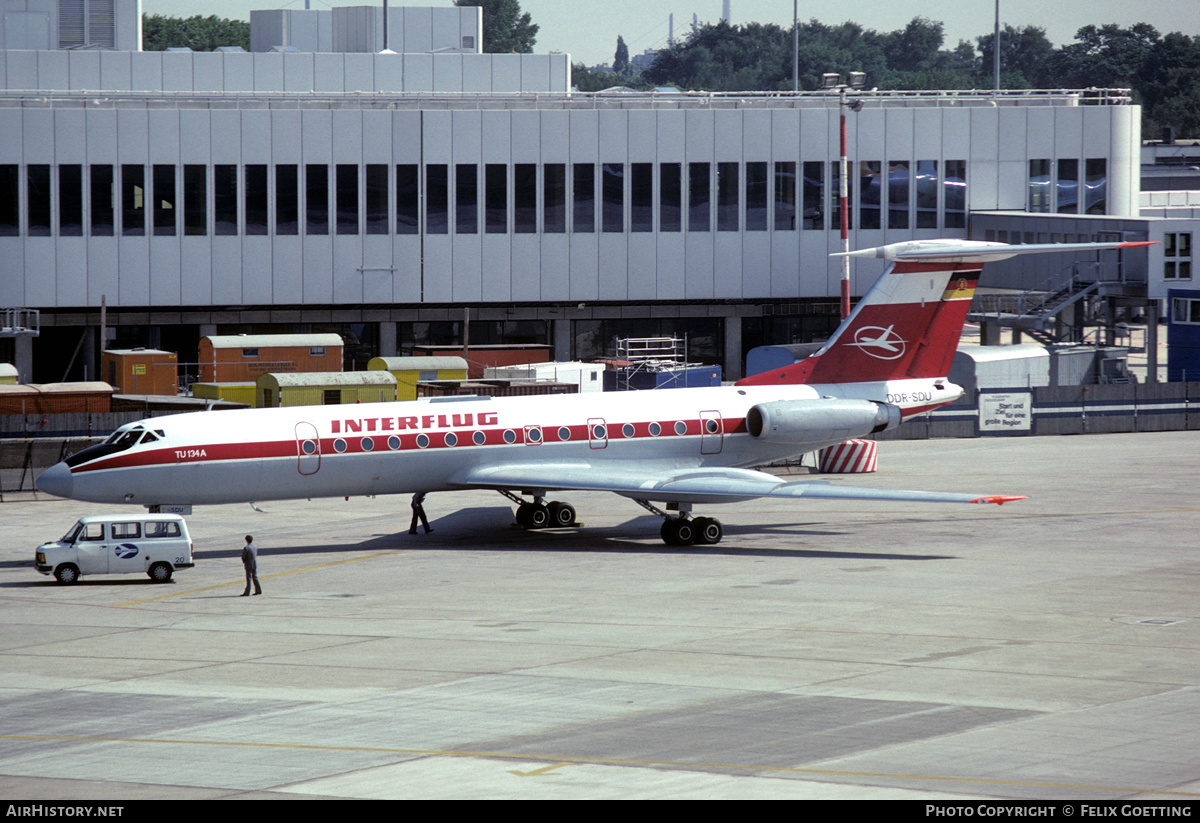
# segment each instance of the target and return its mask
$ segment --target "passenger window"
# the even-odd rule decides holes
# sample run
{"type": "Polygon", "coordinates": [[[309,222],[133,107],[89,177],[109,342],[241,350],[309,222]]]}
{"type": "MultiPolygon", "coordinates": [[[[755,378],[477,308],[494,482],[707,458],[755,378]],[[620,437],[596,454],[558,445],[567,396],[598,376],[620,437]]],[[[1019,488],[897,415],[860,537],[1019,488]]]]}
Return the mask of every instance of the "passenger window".
{"type": "Polygon", "coordinates": [[[79,539],[85,541],[100,541],[104,540],[104,525],[100,523],[92,523],[85,526],[79,539]]]}
{"type": "Polygon", "coordinates": [[[181,534],[178,523],[172,522],[153,522],[147,524],[146,531],[147,538],[172,537],[177,537],[181,534]]]}
{"type": "Polygon", "coordinates": [[[141,535],[141,528],[139,523],[134,522],[132,523],[116,523],[112,524],[111,529],[112,539],[117,540],[139,539],[141,535]]]}

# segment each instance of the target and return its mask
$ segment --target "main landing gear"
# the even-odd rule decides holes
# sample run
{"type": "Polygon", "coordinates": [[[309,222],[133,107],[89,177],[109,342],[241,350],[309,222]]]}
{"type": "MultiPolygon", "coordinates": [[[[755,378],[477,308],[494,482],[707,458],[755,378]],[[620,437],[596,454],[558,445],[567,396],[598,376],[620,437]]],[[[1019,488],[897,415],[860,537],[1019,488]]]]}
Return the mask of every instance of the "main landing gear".
{"type": "MultiPolygon", "coordinates": [[[[664,519],[660,532],[661,539],[669,546],[714,545],[720,542],[723,536],[723,527],[718,519],[707,517],[691,518],[689,504],[678,504],[679,516],[674,516],[645,500],[634,501],[664,519]]],[[[576,510],[568,503],[558,501],[544,502],[542,495],[535,495],[533,501],[528,501],[506,490],[498,490],[501,494],[517,504],[516,521],[522,527],[530,530],[557,527],[568,527],[576,525],[576,510]]]]}
{"type": "Polygon", "coordinates": [[[517,504],[516,522],[525,529],[538,529],[556,527],[570,527],[576,524],[577,516],[575,508],[568,503],[558,501],[544,502],[542,496],[536,496],[531,503],[505,490],[499,492],[517,504]]]}
{"type": "Polygon", "coordinates": [[[663,518],[663,524],[660,531],[661,538],[668,546],[713,545],[719,543],[723,536],[723,528],[720,522],[714,518],[706,517],[690,518],[690,507],[686,504],[679,504],[680,515],[673,516],[644,500],[635,501],[649,511],[663,518]]]}

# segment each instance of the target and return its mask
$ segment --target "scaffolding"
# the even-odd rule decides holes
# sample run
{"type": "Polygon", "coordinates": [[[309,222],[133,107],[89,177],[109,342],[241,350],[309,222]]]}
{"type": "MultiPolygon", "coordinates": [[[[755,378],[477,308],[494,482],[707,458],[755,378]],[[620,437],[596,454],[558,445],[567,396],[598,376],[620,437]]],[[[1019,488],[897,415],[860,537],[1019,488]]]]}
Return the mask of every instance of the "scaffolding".
{"type": "Polygon", "coordinates": [[[40,313],[38,309],[12,308],[0,309],[0,337],[35,337],[40,335],[40,313]]]}
{"type": "Polygon", "coordinates": [[[629,390],[636,387],[637,377],[643,374],[666,371],[677,372],[685,369],[690,365],[687,361],[687,338],[667,337],[653,337],[649,338],[623,338],[616,340],[616,360],[614,367],[617,390],[629,390]]]}

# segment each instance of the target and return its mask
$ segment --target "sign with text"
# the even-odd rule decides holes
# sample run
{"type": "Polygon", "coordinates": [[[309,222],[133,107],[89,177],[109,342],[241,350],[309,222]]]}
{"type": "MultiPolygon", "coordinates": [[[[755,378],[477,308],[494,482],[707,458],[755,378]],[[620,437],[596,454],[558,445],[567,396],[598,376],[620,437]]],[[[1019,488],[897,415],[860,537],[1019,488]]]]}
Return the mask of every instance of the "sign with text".
{"type": "Polygon", "coordinates": [[[1029,433],[1032,427],[1032,392],[1001,393],[981,392],[979,398],[979,433],[1029,433]]]}

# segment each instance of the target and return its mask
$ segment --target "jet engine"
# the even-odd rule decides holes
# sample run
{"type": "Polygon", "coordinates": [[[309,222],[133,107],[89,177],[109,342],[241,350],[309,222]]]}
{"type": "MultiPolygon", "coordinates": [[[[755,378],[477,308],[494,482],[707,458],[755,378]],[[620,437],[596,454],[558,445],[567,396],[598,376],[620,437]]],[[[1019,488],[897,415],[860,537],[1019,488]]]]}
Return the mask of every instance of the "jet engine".
{"type": "Polygon", "coordinates": [[[766,402],[750,407],[746,417],[746,424],[751,437],[765,441],[801,445],[834,443],[895,428],[901,422],[902,416],[899,406],[886,403],[857,399],[837,399],[836,398],[766,402]]]}

